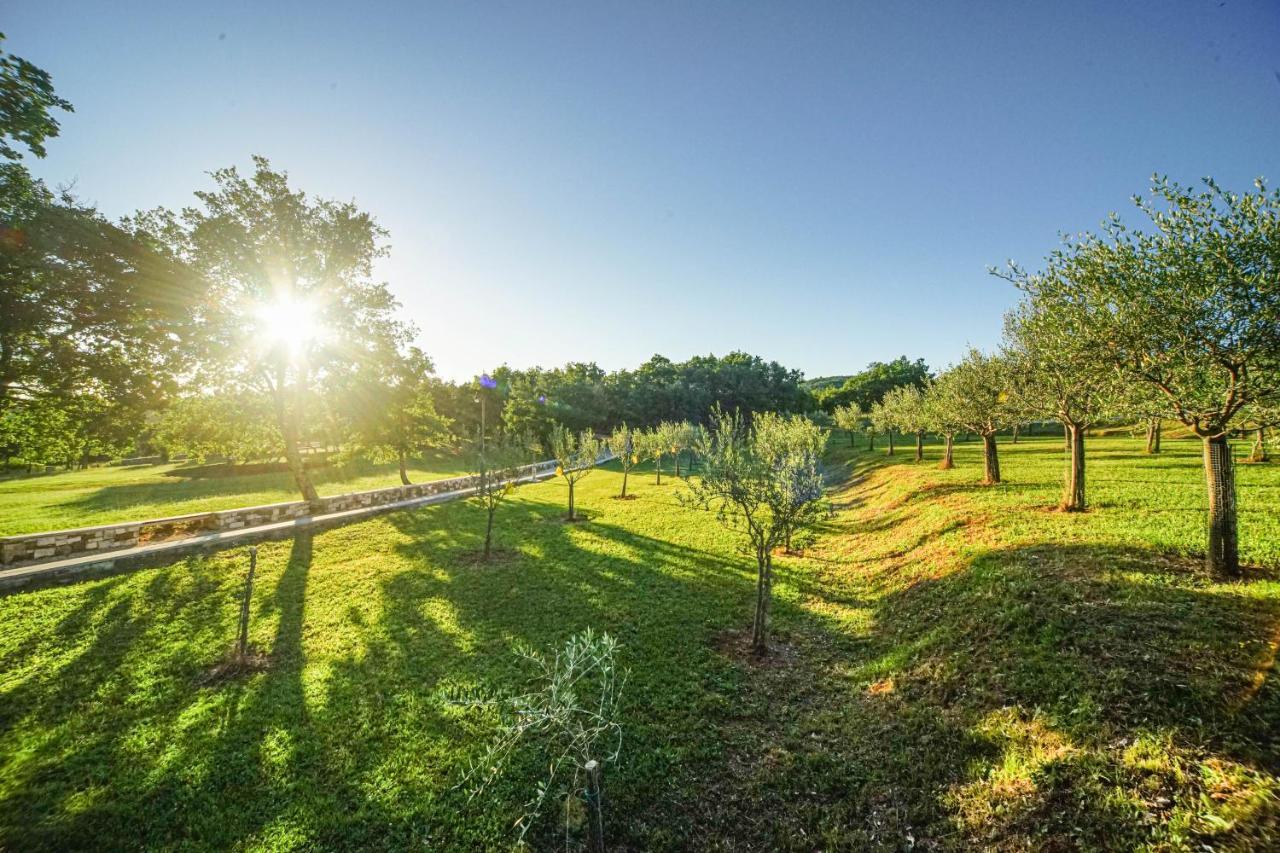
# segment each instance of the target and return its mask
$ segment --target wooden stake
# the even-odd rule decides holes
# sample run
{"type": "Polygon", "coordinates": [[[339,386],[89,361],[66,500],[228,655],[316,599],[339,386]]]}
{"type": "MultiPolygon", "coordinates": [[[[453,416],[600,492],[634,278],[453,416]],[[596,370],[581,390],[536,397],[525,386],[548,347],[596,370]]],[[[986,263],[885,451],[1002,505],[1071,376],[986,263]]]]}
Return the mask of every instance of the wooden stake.
{"type": "Polygon", "coordinates": [[[587,835],[587,847],[588,853],[604,853],[604,837],[603,833],[601,777],[602,770],[598,762],[590,759],[585,765],[586,777],[587,835]]]}
{"type": "Polygon", "coordinates": [[[249,547],[249,568],[246,578],[244,593],[241,605],[239,633],[237,644],[237,655],[240,660],[244,659],[247,655],[249,620],[253,582],[256,569],[258,547],[249,547]]]}

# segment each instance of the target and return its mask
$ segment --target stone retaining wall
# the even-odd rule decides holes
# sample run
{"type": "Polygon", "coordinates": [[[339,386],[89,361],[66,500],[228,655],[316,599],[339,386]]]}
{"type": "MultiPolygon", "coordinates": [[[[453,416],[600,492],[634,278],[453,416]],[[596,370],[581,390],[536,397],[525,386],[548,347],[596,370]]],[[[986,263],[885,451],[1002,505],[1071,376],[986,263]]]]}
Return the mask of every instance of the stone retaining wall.
{"type": "MultiPolygon", "coordinates": [[[[125,523],[5,537],[0,539],[0,565],[12,566],[100,553],[209,532],[236,530],[282,521],[367,507],[473,488],[476,480],[472,475],[416,484],[324,497],[314,506],[302,501],[289,502],[125,523]]],[[[550,473],[556,467],[554,460],[526,466],[520,470],[520,478],[550,473]]]]}

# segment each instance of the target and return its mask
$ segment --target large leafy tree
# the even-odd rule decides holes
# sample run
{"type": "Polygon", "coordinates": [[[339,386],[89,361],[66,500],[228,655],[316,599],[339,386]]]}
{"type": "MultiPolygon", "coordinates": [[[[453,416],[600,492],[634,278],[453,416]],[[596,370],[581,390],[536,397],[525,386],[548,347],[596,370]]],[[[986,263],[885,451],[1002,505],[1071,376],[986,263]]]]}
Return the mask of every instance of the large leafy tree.
{"type": "Polygon", "coordinates": [[[346,397],[355,445],[375,460],[393,460],[397,462],[402,485],[410,485],[406,462],[411,455],[448,442],[448,421],[435,410],[432,376],[434,368],[432,361],[416,346],[404,352],[388,352],[381,356],[364,360],[346,397]]]}
{"type": "Polygon", "coordinates": [[[754,654],[767,652],[772,579],[772,551],[819,517],[818,505],[824,495],[820,459],[826,440],[821,427],[801,416],[761,413],[748,424],[741,415],[714,411],[710,426],[700,437],[698,453],[701,463],[699,476],[689,478],[690,493],[683,498],[689,505],[715,512],[722,523],[742,534],[757,563],[757,591],[751,643],[754,654]]]}
{"type": "Polygon", "coordinates": [[[830,413],[840,406],[852,403],[858,405],[865,411],[869,411],[873,405],[882,401],[887,393],[895,388],[906,386],[924,387],[931,375],[923,359],[909,360],[905,355],[888,362],[872,362],[865,370],[848,378],[839,386],[821,388],[815,395],[821,407],[830,413]]]}
{"type": "Polygon", "coordinates": [[[0,159],[17,160],[22,156],[16,145],[24,146],[37,157],[43,158],[46,153],[43,142],[58,135],[59,125],[54,113],[58,110],[70,112],[74,109],[69,102],[55,93],[50,74],[24,59],[4,51],[2,47],[5,35],[0,32],[0,159]]]}
{"type": "Polygon", "coordinates": [[[314,198],[290,186],[286,172],[275,170],[265,158],[255,157],[253,173],[244,176],[234,167],[213,171],[214,189],[195,193],[199,204],[177,212],[161,209],[138,215],[132,223],[142,232],[163,243],[206,282],[210,293],[198,315],[204,346],[200,377],[213,386],[257,388],[270,396],[288,467],[304,500],[315,502],[319,499],[304,467],[300,447],[313,386],[354,371],[362,362],[399,347],[409,332],[395,317],[397,304],[384,284],[372,280],[372,263],[386,252],[384,229],[353,203],[314,198]]]}
{"type": "Polygon", "coordinates": [[[1225,190],[1210,178],[1199,191],[1156,177],[1149,198],[1135,200],[1153,228],[1148,232],[1130,230],[1114,215],[1101,236],[1086,235],[1068,241],[1050,260],[1064,271],[1038,287],[1052,304],[1071,304],[1097,328],[1107,358],[1124,377],[1157,391],[1165,404],[1163,414],[1177,419],[1202,440],[1209,509],[1207,567],[1217,574],[1238,575],[1239,564],[1233,466],[1228,436],[1252,406],[1271,406],[1280,398],[1280,201],[1280,194],[1259,180],[1251,193],[1239,194],[1225,190]]]}
{"type": "Polygon", "coordinates": [[[138,417],[171,393],[189,343],[188,312],[199,296],[199,288],[178,264],[67,194],[54,194],[16,162],[0,165],[0,307],[0,411],[39,400],[46,407],[57,401],[71,408],[78,394],[96,394],[110,401],[118,421],[130,416],[136,429],[138,417]]]}
{"type": "Polygon", "coordinates": [[[282,451],[278,430],[273,426],[271,401],[265,394],[243,390],[215,394],[199,393],[177,398],[166,407],[156,426],[155,441],[169,455],[183,454],[202,460],[215,457],[241,461],[258,461],[278,458],[282,451]]]}

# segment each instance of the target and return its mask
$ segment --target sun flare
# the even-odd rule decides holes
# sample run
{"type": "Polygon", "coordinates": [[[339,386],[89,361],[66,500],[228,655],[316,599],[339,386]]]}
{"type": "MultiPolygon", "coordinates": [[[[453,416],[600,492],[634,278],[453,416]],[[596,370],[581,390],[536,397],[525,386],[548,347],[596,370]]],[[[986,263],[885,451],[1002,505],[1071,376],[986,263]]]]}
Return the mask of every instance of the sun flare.
{"type": "Polygon", "coordinates": [[[307,300],[284,296],[270,303],[261,305],[256,311],[256,333],[263,342],[272,348],[283,346],[293,353],[298,353],[308,344],[321,340],[325,335],[325,328],[316,305],[307,300]]]}

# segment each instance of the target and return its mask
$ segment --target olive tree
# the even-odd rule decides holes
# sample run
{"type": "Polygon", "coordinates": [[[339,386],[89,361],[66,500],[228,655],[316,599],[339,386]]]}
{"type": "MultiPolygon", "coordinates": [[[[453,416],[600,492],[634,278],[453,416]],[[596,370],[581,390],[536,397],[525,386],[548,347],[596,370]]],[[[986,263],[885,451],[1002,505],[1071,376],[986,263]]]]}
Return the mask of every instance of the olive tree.
{"type": "Polygon", "coordinates": [[[467,455],[467,467],[472,481],[472,490],[469,499],[480,506],[486,513],[486,525],[482,558],[487,561],[491,556],[492,534],[496,512],[503,502],[512,495],[519,482],[523,466],[529,462],[530,453],[526,443],[505,437],[484,441],[476,440],[469,449],[467,455]]]}
{"type": "Polygon", "coordinates": [[[1087,315],[1078,312],[1069,304],[1060,304],[1040,295],[1042,281],[1061,273],[1052,263],[1044,273],[1030,274],[1013,265],[1005,276],[1030,295],[1005,317],[1005,336],[1008,360],[1015,378],[1014,402],[1025,414],[1056,418],[1064,425],[1069,451],[1060,509],[1064,511],[1085,511],[1085,436],[1087,429],[1115,410],[1117,392],[1116,372],[1103,356],[1099,340],[1087,315]]]}
{"type": "Polygon", "coordinates": [[[568,509],[567,520],[576,522],[575,497],[575,484],[594,470],[602,449],[602,444],[588,429],[576,434],[562,425],[557,424],[552,427],[550,438],[551,453],[557,463],[556,474],[564,478],[568,486],[568,509]]]}
{"type": "Polygon", "coordinates": [[[984,474],[982,482],[986,485],[998,484],[1001,480],[996,435],[999,430],[1006,428],[1016,419],[1011,408],[1010,390],[1012,383],[1009,364],[1002,355],[986,355],[971,347],[963,360],[943,374],[938,381],[938,403],[945,409],[948,418],[962,429],[977,434],[983,440],[984,474]]]}
{"type": "Polygon", "coordinates": [[[681,477],[680,460],[681,454],[688,451],[691,455],[688,469],[692,469],[692,456],[698,437],[698,429],[695,425],[688,422],[679,422],[672,424],[670,433],[675,461],[675,477],[681,477]]]}
{"type": "Polygon", "coordinates": [[[953,452],[955,436],[963,427],[949,402],[947,382],[934,380],[926,389],[922,403],[922,418],[927,430],[942,437],[944,444],[943,457],[938,467],[944,470],[952,469],[954,465],[953,452]]]}
{"type": "Polygon", "coordinates": [[[643,455],[654,462],[657,485],[661,485],[662,469],[664,459],[676,453],[679,439],[678,434],[679,424],[665,420],[655,427],[645,432],[641,441],[644,451],[643,455]]]}
{"type": "Polygon", "coordinates": [[[866,415],[858,404],[850,403],[846,405],[837,406],[833,413],[833,420],[836,427],[843,430],[847,433],[851,447],[855,446],[855,434],[862,429],[866,415]]]}
{"type": "Polygon", "coordinates": [[[621,464],[623,479],[619,499],[626,499],[629,473],[641,460],[641,447],[643,443],[636,431],[631,429],[624,423],[613,431],[607,441],[607,447],[613,455],[621,464]]]}
{"type": "Polygon", "coordinates": [[[872,431],[886,434],[888,439],[887,455],[894,455],[895,450],[894,443],[894,431],[897,427],[893,409],[883,400],[872,404],[868,417],[872,431]]]}
{"type": "Polygon", "coordinates": [[[915,437],[915,462],[923,461],[923,446],[924,438],[929,429],[929,421],[925,403],[925,392],[915,385],[906,385],[893,389],[886,394],[883,403],[884,408],[889,411],[889,419],[897,429],[904,433],[915,437]]]}
{"type": "Polygon", "coordinates": [[[754,654],[767,652],[772,575],[772,552],[790,536],[817,519],[816,506],[823,498],[823,483],[819,457],[826,441],[822,429],[804,417],[765,413],[757,414],[749,426],[738,414],[728,414],[718,409],[712,413],[710,426],[699,440],[700,474],[689,479],[689,492],[680,499],[689,506],[716,512],[719,521],[742,534],[757,563],[757,590],[751,644],[754,654]]]}
{"type": "Polygon", "coordinates": [[[1134,199],[1153,227],[1150,233],[1127,229],[1115,215],[1109,220],[1101,237],[1087,234],[1066,242],[1053,256],[1064,272],[1042,286],[1052,304],[1068,304],[1087,317],[1101,338],[1106,356],[1125,379],[1159,392],[1166,415],[1177,419],[1201,439],[1209,508],[1206,567],[1215,574],[1234,576],[1240,573],[1233,462],[1228,438],[1252,406],[1272,406],[1280,397],[1280,242],[1280,194],[1257,180],[1254,192],[1242,195],[1227,191],[1209,178],[1199,192],[1158,177],[1153,179],[1150,199],[1134,199]]]}

